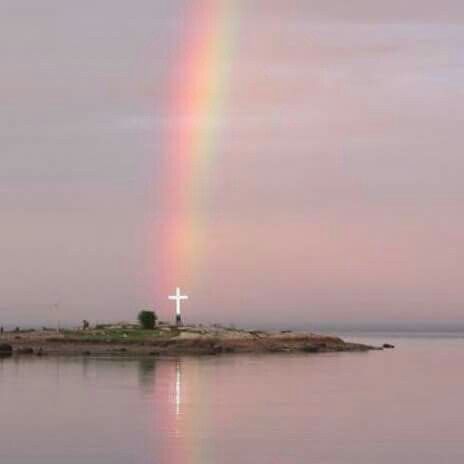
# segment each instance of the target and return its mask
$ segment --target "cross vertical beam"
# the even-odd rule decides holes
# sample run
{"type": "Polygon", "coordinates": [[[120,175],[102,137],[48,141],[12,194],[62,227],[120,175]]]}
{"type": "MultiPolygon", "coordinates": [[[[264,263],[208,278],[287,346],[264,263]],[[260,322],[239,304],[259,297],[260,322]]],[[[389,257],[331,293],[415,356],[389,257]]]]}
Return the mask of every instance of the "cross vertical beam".
{"type": "Polygon", "coordinates": [[[181,301],[186,300],[188,300],[189,297],[185,295],[182,295],[179,287],[177,287],[176,290],[176,294],[168,297],[169,300],[172,300],[176,302],[176,325],[178,326],[182,326],[181,307],[181,301]]]}

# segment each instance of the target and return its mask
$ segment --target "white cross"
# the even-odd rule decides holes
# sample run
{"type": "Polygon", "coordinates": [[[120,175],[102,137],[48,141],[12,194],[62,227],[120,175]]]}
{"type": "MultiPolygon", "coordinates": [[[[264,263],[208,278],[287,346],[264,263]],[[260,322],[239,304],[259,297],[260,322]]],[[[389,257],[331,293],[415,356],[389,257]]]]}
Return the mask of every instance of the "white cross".
{"type": "Polygon", "coordinates": [[[175,300],[176,302],[176,314],[179,318],[181,314],[181,301],[184,300],[188,300],[189,297],[185,295],[181,295],[180,289],[177,286],[176,290],[176,294],[174,295],[168,296],[169,300],[175,300]]]}

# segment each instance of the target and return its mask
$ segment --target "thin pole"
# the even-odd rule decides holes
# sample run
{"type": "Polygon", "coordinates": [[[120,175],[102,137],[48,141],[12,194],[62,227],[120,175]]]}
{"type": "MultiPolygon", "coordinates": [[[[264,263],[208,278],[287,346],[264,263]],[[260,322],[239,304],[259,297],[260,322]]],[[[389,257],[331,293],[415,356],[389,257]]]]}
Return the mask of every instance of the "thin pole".
{"type": "Polygon", "coordinates": [[[56,314],[56,330],[58,334],[60,331],[60,327],[59,310],[59,303],[55,303],[53,306],[56,314]]]}

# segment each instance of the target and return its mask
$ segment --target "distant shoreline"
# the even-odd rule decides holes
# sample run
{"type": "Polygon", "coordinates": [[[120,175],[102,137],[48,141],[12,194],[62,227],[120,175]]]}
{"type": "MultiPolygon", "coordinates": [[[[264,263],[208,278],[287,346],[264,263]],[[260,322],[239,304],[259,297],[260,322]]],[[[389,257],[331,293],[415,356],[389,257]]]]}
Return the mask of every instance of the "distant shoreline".
{"type": "Polygon", "coordinates": [[[150,330],[144,330],[134,327],[115,326],[97,329],[87,330],[76,329],[59,332],[40,330],[4,333],[0,338],[0,344],[11,346],[11,354],[26,355],[148,355],[156,356],[197,355],[216,355],[224,353],[293,353],[297,352],[314,353],[343,352],[364,352],[383,348],[363,344],[346,342],[339,337],[296,331],[264,331],[217,327],[190,326],[185,327],[165,326],[150,330]]]}

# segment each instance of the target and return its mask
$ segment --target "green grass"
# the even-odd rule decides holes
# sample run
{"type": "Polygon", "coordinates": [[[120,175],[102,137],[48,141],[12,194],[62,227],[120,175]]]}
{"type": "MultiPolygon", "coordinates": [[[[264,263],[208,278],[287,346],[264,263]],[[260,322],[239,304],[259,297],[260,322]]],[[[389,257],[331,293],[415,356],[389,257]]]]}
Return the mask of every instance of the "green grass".
{"type": "Polygon", "coordinates": [[[172,329],[169,331],[162,331],[158,329],[151,330],[137,329],[121,329],[85,330],[66,330],[63,333],[65,339],[77,339],[84,342],[109,342],[107,343],[141,342],[153,340],[159,338],[172,338],[178,336],[180,332],[176,329],[172,329]]]}

